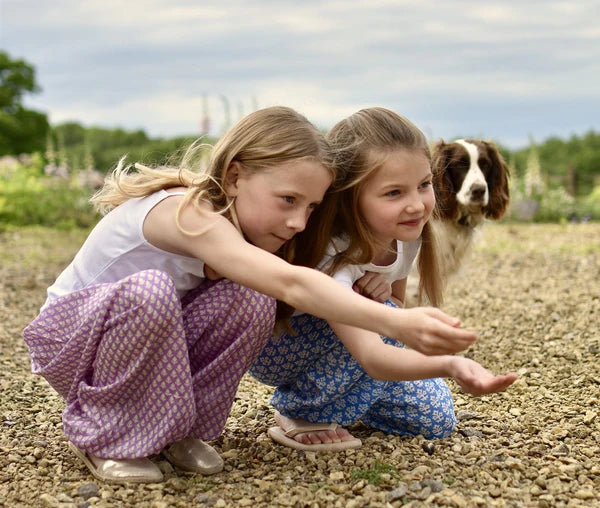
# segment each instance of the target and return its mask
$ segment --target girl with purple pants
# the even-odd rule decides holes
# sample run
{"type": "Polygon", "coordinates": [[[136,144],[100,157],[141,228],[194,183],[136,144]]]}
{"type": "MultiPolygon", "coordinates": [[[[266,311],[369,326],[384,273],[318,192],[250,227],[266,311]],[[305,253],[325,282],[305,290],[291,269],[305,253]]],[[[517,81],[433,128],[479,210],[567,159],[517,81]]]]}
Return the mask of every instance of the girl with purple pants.
{"type": "Polygon", "coordinates": [[[352,292],[341,292],[335,280],[311,268],[325,252],[330,201],[320,204],[335,176],[328,145],[322,134],[305,118],[289,108],[275,107],[253,112],[233,127],[214,147],[206,169],[199,168],[204,146],[194,144],[186,153],[179,167],[149,168],[136,163],[134,172],[120,163],[91,201],[105,214],[72,261],[54,283],[38,316],[23,332],[35,373],[43,376],[64,399],[63,427],[70,447],[98,479],[111,482],[158,482],[164,477],[148,456],[161,453],[178,468],[208,475],[222,470],[223,462],[215,450],[202,440],[213,440],[223,431],[239,381],[270,337],[276,318],[276,299],[310,314],[394,337],[403,337],[418,347],[422,339],[431,353],[463,350],[475,340],[475,333],[451,326],[459,321],[435,309],[392,309],[352,292]],[[296,242],[296,237],[307,225],[312,242],[296,242]]]}

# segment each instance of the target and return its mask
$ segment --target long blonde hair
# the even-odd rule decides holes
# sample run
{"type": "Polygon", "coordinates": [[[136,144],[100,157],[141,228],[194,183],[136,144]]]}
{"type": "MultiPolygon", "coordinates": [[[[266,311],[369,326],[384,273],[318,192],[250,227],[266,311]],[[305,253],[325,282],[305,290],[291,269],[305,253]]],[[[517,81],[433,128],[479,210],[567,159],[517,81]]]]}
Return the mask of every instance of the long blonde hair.
{"type": "MultiPolygon", "coordinates": [[[[334,163],[339,174],[344,175],[344,182],[339,189],[340,196],[333,231],[334,236],[345,236],[349,242],[346,248],[335,255],[327,270],[330,274],[349,264],[364,264],[372,261],[378,244],[359,210],[359,195],[366,181],[381,166],[392,151],[400,150],[419,151],[431,161],[430,149],[424,134],[412,123],[402,116],[384,108],[376,107],[361,110],[336,124],[326,135],[334,154],[334,163]]],[[[438,306],[442,303],[443,285],[441,278],[435,238],[431,224],[427,222],[423,229],[417,266],[420,274],[419,289],[419,302],[424,294],[432,305],[438,306]]]]}
{"type": "Polygon", "coordinates": [[[248,171],[258,171],[274,167],[293,160],[311,159],[323,164],[335,178],[335,171],[331,164],[329,148],[321,132],[302,115],[288,107],[276,106],[255,111],[243,118],[222,137],[213,148],[199,140],[193,143],[186,151],[178,164],[151,168],[138,163],[126,166],[124,156],[113,171],[105,180],[104,187],[92,197],[91,202],[103,215],[129,198],[147,196],[159,190],[182,186],[187,187],[188,191],[180,209],[190,202],[199,207],[201,202],[207,200],[220,212],[228,212],[233,206],[222,185],[232,161],[237,161],[248,171]],[[207,151],[212,148],[208,164],[204,163],[207,151]]]}
{"type": "MultiPolygon", "coordinates": [[[[91,202],[100,212],[105,213],[131,198],[146,196],[162,189],[185,186],[188,190],[178,209],[177,224],[184,233],[193,234],[182,230],[179,221],[180,211],[191,202],[200,212],[202,202],[209,201],[217,213],[222,213],[238,227],[234,200],[228,197],[223,186],[232,162],[237,161],[249,172],[260,171],[293,161],[307,159],[322,164],[331,174],[333,180],[337,176],[331,158],[329,146],[322,132],[302,115],[289,107],[273,106],[256,111],[243,118],[226,133],[211,150],[209,161],[205,163],[207,150],[211,147],[199,141],[192,144],[186,151],[178,164],[151,168],[140,164],[125,165],[123,157],[112,173],[106,178],[103,188],[92,197],[91,202]]],[[[284,245],[278,255],[290,262],[314,267],[321,258],[327,244],[326,232],[322,232],[312,241],[298,242],[295,237],[284,245]]],[[[312,215],[307,230],[318,230],[317,222],[325,211],[316,211],[312,215]]],[[[283,314],[291,314],[288,308],[283,314]]],[[[326,203],[323,210],[329,210],[326,203]]]]}

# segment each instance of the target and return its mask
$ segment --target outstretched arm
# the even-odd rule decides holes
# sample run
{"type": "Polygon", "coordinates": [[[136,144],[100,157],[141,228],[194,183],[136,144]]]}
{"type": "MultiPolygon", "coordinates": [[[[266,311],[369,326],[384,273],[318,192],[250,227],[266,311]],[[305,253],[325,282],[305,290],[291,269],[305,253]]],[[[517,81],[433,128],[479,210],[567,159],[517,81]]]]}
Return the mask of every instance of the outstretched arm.
{"type": "Polygon", "coordinates": [[[165,250],[200,259],[217,274],[285,302],[296,308],[315,316],[369,330],[398,339],[428,354],[435,354],[462,351],[476,340],[476,333],[457,328],[459,321],[436,309],[395,309],[367,299],[344,287],[330,277],[312,269],[292,265],[269,253],[246,242],[237,230],[227,219],[220,215],[199,213],[191,204],[181,213],[181,225],[187,232],[201,231],[201,235],[187,235],[180,231],[175,222],[175,215],[180,198],[174,196],[159,203],[148,216],[144,228],[144,234],[149,228],[156,233],[147,235],[148,241],[165,250]]]}
{"type": "Polygon", "coordinates": [[[502,391],[516,380],[516,374],[495,375],[476,362],[467,358],[449,355],[433,356],[426,356],[418,352],[396,347],[383,342],[377,334],[338,323],[330,323],[334,331],[356,360],[373,379],[393,381],[403,381],[444,377],[454,378],[464,391],[473,395],[480,395],[502,391]]]}

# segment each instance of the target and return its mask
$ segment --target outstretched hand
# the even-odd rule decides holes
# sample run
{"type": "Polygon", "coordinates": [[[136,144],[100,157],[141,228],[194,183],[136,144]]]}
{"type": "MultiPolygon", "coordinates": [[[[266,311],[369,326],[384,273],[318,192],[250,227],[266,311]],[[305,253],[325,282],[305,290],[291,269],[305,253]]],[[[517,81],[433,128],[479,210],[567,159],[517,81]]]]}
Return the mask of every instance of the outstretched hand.
{"type": "Polygon", "coordinates": [[[472,395],[477,396],[503,391],[517,379],[517,374],[511,373],[500,375],[495,375],[478,363],[467,358],[461,357],[454,357],[452,360],[452,371],[451,375],[462,389],[466,392],[472,395]]]}
{"type": "Polygon", "coordinates": [[[406,345],[419,352],[426,355],[435,355],[452,354],[467,349],[478,338],[475,332],[459,328],[460,320],[450,316],[439,309],[432,307],[417,307],[403,310],[404,314],[403,327],[398,336],[406,345]]]}

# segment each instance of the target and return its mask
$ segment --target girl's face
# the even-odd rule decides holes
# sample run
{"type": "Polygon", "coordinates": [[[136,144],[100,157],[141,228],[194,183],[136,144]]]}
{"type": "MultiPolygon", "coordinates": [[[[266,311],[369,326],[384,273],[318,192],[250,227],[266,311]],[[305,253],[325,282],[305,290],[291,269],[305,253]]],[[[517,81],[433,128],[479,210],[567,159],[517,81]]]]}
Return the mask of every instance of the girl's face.
{"type": "Polygon", "coordinates": [[[358,198],[359,210],[371,231],[382,244],[389,246],[394,240],[411,241],[419,238],[425,224],[430,218],[435,205],[435,201],[430,164],[426,156],[419,151],[395,150],[388,155],[383,165],[370,176],[361,189],[358,198]]]}
{"type": "Polygon", "coordinates": [[[297,233],[304,229],[311,213],[319,204],[332,181],[332,175],[321,164],[308,160],[296,160],[272,168],[256,171],[248,171],[235,161],[230,166],[227,177],[226,191],[230,197],[235,197],[235,209],[240,227],[247,240],[254,245],[270,252],[276,252],[297,233]]]}

